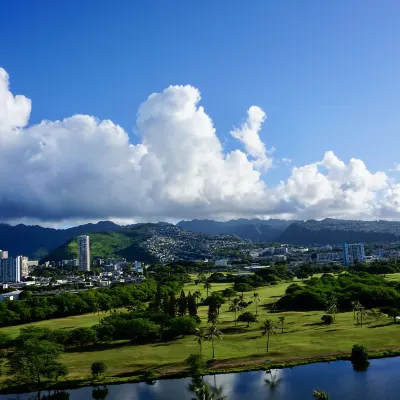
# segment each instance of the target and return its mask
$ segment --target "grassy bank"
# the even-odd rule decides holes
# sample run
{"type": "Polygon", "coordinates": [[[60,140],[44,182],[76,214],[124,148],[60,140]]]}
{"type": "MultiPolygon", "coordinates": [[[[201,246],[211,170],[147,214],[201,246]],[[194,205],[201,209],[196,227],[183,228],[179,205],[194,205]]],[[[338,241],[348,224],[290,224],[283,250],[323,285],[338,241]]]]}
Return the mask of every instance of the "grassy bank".
{"type": "MultiPolygon", "coordinates": [[[[351,312],[337,314],[335,323],[330,326],[320,325],[322,312],[299,312],[269,313],[266,306],[275,301],[283,294],[289,283],[281,283],[275,286],[257,288],[261,301],[258,307],[259,321],[246,328],[245,324],[234,324],[234,314],[228,311],[228,303],[221,307],[218,328],[224,332],[223,340],[216,342],[216,360],[209,365],[209,372],[233,372],[263,368],[267,358],[272,366],[289,366],[318,361],[331,361],[348,357],[352,345],[356,343],[363,344],[374,351],[374,356],[399,354],[400,346],[399,339],[400,324],[394,324],[387,318],[377,321],[370,321],[362,327],[357,325],[351,312]],[[285,316],[284,331],[279,330],[270,340],[270,352],[266,354],[266,339],[260,334],[260,325],[266,318],[270,318],[277,323],[280,316],[285,316]]],[[[149,373],[155,373],[162,377],[181,376],[186,373],[184,361],[190,353],[198,353],[199,349],[192,336],[189,336],[170,342],[141,345],[133,345],[128,342],[120,341],[79,350],[73,349],[66,352],[60,360],[69,367],[68,380],[59,384],[69,387],[73,387],[91,384],[90,375],[90,365],[95,361],[104,361],[108,367],[107,375],[103,378],[105,383],[116,383],[145,380],[149,373]]],[[[78,316],[39,322],[34,325],[62,329],[70,329],[80,326],[90,326],[99,322],[96,314],[78,316]]],[[[203,345],[203,354],[206,359],[211,359],[211,344],[206,341],[203,345]]],[[[203,325],[207,325],[207,307],[199,307],[199,312],[203,325]]],[[[21,326],[3,328],[0,331],[16,336],[21,326]]],[[[185,286],[185,292],[200,290],[205,294],[205,290],[199,285],[190,284],[185,286]]],[[[212,291],[222,290],[232,285],[226,283],[212,284],[212,291]]],[[[246,311],[255,312],[255,305],[251,304],[246,311]]],[[[253,292],[245,294],[245,299],[250,300],[253,292]]],[[[399,279],[400,275],[396,276],[388,276],[388,279],[399,279]]]]}

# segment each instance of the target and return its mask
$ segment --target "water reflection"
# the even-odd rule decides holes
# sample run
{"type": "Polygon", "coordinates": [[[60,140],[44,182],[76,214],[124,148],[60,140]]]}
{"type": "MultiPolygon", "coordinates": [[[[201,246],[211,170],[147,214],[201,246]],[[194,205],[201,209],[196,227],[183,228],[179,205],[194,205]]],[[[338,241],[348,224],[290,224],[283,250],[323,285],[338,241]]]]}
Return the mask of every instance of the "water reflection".
{"type": "Polygon", "coordinates": [[[223,396],[223,386],[218,386],[216,382],[216,378],[214,374],[214,385],[210,385],[205,383],[202,377],[198,376],[193,377],[191,381],[187,387],[187,390],[196,396],[190,400],[225,400],[229,399],[225,396],[223,396]]]}
{"type": "Polygon", "coordinates": [[[38,393],[30,397],[30,400],[69,400],[70,398],[70,393],[66,391],[60,390],[55,390],[52,394],[50,390],[47,394],[42,394],[42,392],[38,392],[38,393]]]}
{"type": "MultiPolygon", "coordinates": [[[[400,357],[372,360],[369,368],[365,371],[355,373],[351,362],[347,361],[313,364],[280,370],[260,371],[232,374],[207,376],[199,381],[194,381],[189,378],[181,379],[159,380],[153,386],[145,383],[133,384],[109,385],[106,400],[189,400],[201,398],[211,394],[216,398],[225,396],[230,400],[247,400],[251,398],[259,400],[272,399],[286,400],[313,399],[313,390],[323,390],[333,399],[360,400],[390,400],[399,398],[400,388],[400,381],[397,374],[400,369],[400,357]],[[186,390],[190,384],[199,389],[192,391],[186,390]],[[206,384],[210,390],[205,389],[206,384]],[[213,392],[213,387],[218,389],[213,392]]],[[[37,394],[7,395],[0,395],[0,400],[21,400],[68,399],[64,393],[52,393],[42,392],[39,398],[37,394]]],[[[93,398],[93,386],[69,391],[69,400],[85,400],[93,398]]]]}
{"type": "Polygon", "coordinates": [[[269,387],[270,391],[273,392],[279,387],[283,379],[281,376],[281,370],[276,370],[278,369],[272,370],[270,369],[265,372],[267,376],[264,380],[265,384],[269,387]]]}
{"type": "Polygon", "coordinates": [[[102,385],[104,386],[95,386],[92,391],[92,399],[95,400],[104,400],[107,398],[109,391],[107,387],[108,386],[102,385]]]}

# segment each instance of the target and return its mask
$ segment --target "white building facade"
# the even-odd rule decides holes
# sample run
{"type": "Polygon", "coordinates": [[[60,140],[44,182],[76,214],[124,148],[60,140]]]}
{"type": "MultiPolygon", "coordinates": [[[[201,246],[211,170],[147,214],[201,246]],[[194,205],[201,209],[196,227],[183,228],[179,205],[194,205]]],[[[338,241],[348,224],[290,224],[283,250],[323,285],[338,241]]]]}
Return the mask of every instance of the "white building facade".
{"type": "Polygon", "coordinates": [[[82,236],[78,236],[78,257],[79,269],[82,271],[90,271],[90,240],[89,236],[85,235],[80,235],[82,236]]]}

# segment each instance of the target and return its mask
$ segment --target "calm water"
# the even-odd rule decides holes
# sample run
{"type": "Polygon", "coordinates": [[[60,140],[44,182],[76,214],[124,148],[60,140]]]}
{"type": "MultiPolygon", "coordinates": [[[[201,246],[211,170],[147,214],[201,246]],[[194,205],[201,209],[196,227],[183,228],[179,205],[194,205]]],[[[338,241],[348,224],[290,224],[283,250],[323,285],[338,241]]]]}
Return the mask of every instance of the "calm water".
{"type": "MultiPolygon", "coordinates": [[[[221,387],[229,400],[247,400],[280,399],[284,400],[301,399],[313,399],[312,394],[313,389],[321,389],[328,393],[331,399],[350,400],[371,400],[400,399],[400,357],[372,360],[369,369],[364,372],[354,372],[351,362],[343,361],[331,363],[319,363],[295,367],[291,369],[273,370],[272,375],[262,371],[210,376],[204,377],[207,383],[221,387]],[[274,389],[264,379],[274,379],[277,383],[274,389]]],[[[191,380],[187,379],[165,380],[157,381],[153,386],[145,383],[113,385],[108,386],[109,393],[106,400],[157,400],[162,399],[181,400],[189,400],[196,396],[186,389],[191,380]]],[[[87,400],[92,398],[92,387],[70,390],[70,400],[87,400]]],[[[25,394],[21,395],[2,395],[0,399],[26,400],[32,398],[32,394],[25,394]]]]}

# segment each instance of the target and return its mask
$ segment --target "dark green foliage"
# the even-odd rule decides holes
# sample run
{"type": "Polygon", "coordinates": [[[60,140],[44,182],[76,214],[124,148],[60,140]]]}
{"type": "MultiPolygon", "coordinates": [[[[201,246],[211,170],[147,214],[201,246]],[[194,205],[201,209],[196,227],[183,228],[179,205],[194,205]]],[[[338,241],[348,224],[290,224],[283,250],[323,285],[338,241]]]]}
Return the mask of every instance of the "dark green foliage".
{"type": "Polygon", "coordinates": [[[0,349],[2,349],[10,347],[12,340],[9,334],[8,334],[1,332],[0,333],[0,349]]]}
{"type": "Polygon", "coordinates": [[[62,346],[50,340],[42,340],[34,336],[18,337],[16,341],[19,343],[14,352],[9,355],[9,370],[20,382],[24,382],[30,384],[40,384],[43,378],[52,380],[56,380],[61,376],[66,376],[68,372],[66,366],[60,363],[58,359],[63,350],[62,346]]]}
{"type": "Polygon", "coordinates": [[[97,333],[95,329],[88,327],[89,328],[87,328],[83,327],[74,329],[69,333],[69,337],[66,344],[70,346],[87,346],[91,344],[93,344],[97,342],[97,333]]]}
{"type": "Polygon", "coordinates": [[[162,306],[163,311],[165,314],[169,314],[170,308],[169,301],[169,297],[168,293],[165,292],[163,297],[162,306]]]}
{"type": "Polygon", "coordinates": [[[232,288],[227,288],[223,290],[222,293],[223,296],[229,299],[236,296],[237,292],[232,288]]]}
{"type": "Polygon", "coordinates": [[[175,317],[176,313],[176,301],[175,294],[173,293],[170,294],[169,302],[169,306],[168,313],[171,317],[175,317]]]}
{"type": "Polygon", "coordinates": [[[252,289],[254,288],[250,285],[245,283],[236,282],[234,285],[234,290],[238,292],[246,292],[254,290],[252,289]]]}
{"type": "Polygon", "coordinates": [[[187,299],[188,312],[190,316],[197,316],[197,306],[195,297],[189,292],[187,299]]]}
{"type": "Polygon", "coordinates": [[[203,305],[210,306],[211,306],[213,310],[216,310],[217,314],[219,314],[219,310],[223,303],[224,305],[225,301],[225,300],[222,294],[218,292],[214,292],[203,301],[203,305]]]}
{"type": "Polygon", "coordinates": [[[327,305],[332,304],[332,295],[336,298],[338,311],[349,311],[353,309],[352,305],[356,301],[360,302],[366,309],[396,305],[400,300],[400,290],[396,283],[388,282],[384,278],[364,273],[360,274],[350,274],[348,273],[339,275],[336,279],[329,275],[325,274],[319,279],[314,278],[305,282],[305,286],[293,284],[287,288],[285,296],[278,300],[277,305],[278,309],[285,310],[326,310],[327,305]]]}
{"type": "Polygon", "coordinates": [[[160,284],[157,285],[157,290],[155,296],[154,305],[154,309],[155,311],[159,311],[161,310],[162,296],[162,289],[160,284]]]}
{"type": "Polygon", "coordinates": [[[182,317],[177,317],[173,318],[170,322],[170,332],[172,336],[172,337],[181,336],[185,337],[183,336],[194,334],[196,329],[198,325],[197,320],[189,316],[180,316],[182,317]]]}
{"type": "Polygon", "coordinates": [[[189,370],[192,376],[194,375],[198,375],[202,369],[203,370],[205,368],[206,364],[201,354],[191,354],[186,358],[185,363],[189,366],[189,370]]]}
{"type": "Polygon", "coordinates": [[[217,322],[218,316],[218,309],[215,303],[210,303],[208,310],[208,322],[214,324],[217,322]]]}
{"type": "Polygon", "coordinates": [[[393,322],[396,323],[397,323],[397,317],[399,317],[400,315],[400,310],[399,310],[395,308],[389,307],[385,307],[381,309],[381,313],[382,312],[388,315],[389,318],[393,318],[393,322]]]}
{"type": "Polygon", "coordinates": [[[77,294],[63,293],[57,296],[34,296],[29,288],[24,291],[24,300],[16,301],[6,301],[0,302],[0,326],[6,326],[38,321],[46,319],[59,318],[87,313],[94,313],[107,312],[111,309],[131,305],[133,301],[142,302],[148,301],[156,294],[156,283],[152,280],[147,280],[142,283],[135,285],[117,285],[108,289],[91,290],[77,294]]]}
{"type": "Polygon", "coordinates": [[[368,362],[368,352],[367,348],[363,345],[360,345],[356,344],[352,346],[351,357],[352,362],[356,362],[363,363],[368,362]]]}
{"type": "Polygon", "coordinates": [[[182,289],[178,302],[178,312],[180,316],[184,316],[187,312],[187,299],[183,289],[182,289]]]}
{"type": "Polygon", "coordinates": [[[324,324],[329,325],[331,325],[334,321],[334,317],[332,315],[328,314],[321,316],[321,320],[322,320],[324,324]]]}
{"type": "Polygon", "coordinates": [[[368,367],[370,363],[369,364],[368,355],[368,351],[366,347],[362,345],[357,345],[356,343],[352,348],[351,357],[351,361],[353,365],[354,370],[357,371],[365,371],[368,367]]]}
{"type": "Polygon", "coordinates": [[[107,338],[113,340],[129,340],[136,344],[141,344],[153,342],[160,339],[170,340],[176,337],[193,334],[199,323],[198,317],[182,316],[184,317],[172,317],[161,312],[155,312],[150,311],[138,313],[115,313],[103,319],[100,324],[96,325],[94,328],[100,341],[101,332],[109,332],[107,338]]]}
{"type": "Polygon", "coordinates": [[[107,367],[105,363],[100,361],[101,362],[93,362],[91,365],[91,372],[93,379],[97,379],[98,377],[102,375],[107,371],[107,367]]]}
{"type": "Polygon", "coordinates": [[[251,323],[257,322],[257,318],[253,313],[249,312],[245,312],[242,314],[238,316],[237,321],[247,323],[247,327],[249,327],[251,323]]]}

